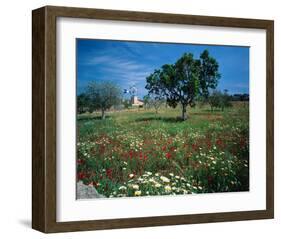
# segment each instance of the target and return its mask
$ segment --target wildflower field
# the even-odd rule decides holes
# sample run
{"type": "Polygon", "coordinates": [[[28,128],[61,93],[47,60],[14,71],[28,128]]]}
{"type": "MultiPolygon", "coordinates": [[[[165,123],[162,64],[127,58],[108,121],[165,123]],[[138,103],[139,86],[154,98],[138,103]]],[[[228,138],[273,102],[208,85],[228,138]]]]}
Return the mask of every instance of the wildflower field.
{"type": "Polygon", "coordinates": [[[248,102],[234,102],[233,107],[220,111],[210,111],[209,106],[197,107],[188,109],[189,118],[185,121],[178,120],[179,109],[162,107],[157,115],[153,110],[136,109],[108,112],[105,120],[100,119],[99,113],[77,115],[77,181],[81,181],[85,184],[94,186],[98,193],[106,197],[150,196],[159,195],[172,195],[198,193],[231,192],[249,191],[249,111],[248,102]]]}

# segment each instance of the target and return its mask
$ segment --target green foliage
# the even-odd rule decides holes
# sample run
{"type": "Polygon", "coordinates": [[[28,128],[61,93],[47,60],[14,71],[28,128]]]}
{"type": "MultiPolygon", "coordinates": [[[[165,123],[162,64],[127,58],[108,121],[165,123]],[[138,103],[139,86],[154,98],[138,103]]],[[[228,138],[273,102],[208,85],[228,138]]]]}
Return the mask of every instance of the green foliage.
{"type": "Polygon", "coordinates": [[[205,97],[208,97],[210,88],[214,89],[217,85],[220,75],[218,71],[219,66],[216,60],[210,56],[208,51],[206,50],[201,54],[200,59],[195,59],[192,53],[185,53],[182,57],[177,60],[175,64],[165,64],[159,69],[155,70],[152,74],[147,77],[147,83],[146,88],[150,94],[158,95],[159,99],[166,99],[167,104],[174,108],[179,104],[181,104],[182,110],[182,119],[184,120],[187,118],[186,109],[188,105],[194,106],[196,97],[200,94],[205,97]]]}
{"type": "Polygon", "coordinates": [[[143,98],[143,100],[145,108],[150,108],[149,99],[150,101],[150,96],[149,95],[145,95],[143,98]]]}
{"type": "Polygon", "coordinates": [[[229,96],[226,90],[223,94],[221,91],[214,91],[209,97],[209,103],[211,107],[212,111],[215,108],[219,108],[223,111],[226,107],[230,107],[232,106],[231,101],[231,96],[229,96]]]}
{"type": "Polygon", "coordinates": [[[121,103],[121,96],[122,92],[120,88],[115,84],[111,82],[107,81],[101,82],[93,81],[88,85],[86,94],[89,99],[89,107],[91,111],[96,110],[101,110],[102,114],[102,119],[106,118],[105,117],[105,111],[111,108],[112,106],[117,105],[121,103]]]}
{"type": "Polygon", "coordinates": [[[200,63],[201,67],[200,68],[200,95],[201,95],[206,99],[208,98],[209,94],[209,89],[215,89],[221,76],[219,72],[218,73],[219,67],[219,65],[215,58],[211,57],[208,51],[209,50],[204,50],[200,56],[200,63]]]}

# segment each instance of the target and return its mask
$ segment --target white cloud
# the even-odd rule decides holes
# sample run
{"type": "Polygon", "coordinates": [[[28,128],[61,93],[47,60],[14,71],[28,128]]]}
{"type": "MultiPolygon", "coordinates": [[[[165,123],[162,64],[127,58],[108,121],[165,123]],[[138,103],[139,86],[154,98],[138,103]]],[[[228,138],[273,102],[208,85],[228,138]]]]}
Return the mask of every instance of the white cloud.
{"type": "Polygon", "coordinates": [[[134,60],[130,60],[125,58],[112,56],[113,55],[96,55],[98,56],[94,56],[80,63],[83,65],[97,67],[104,72],[104,76],[109,75],[119,79],[120,81],[124,82],[128,81],[131,84],[137,84],[141,82],[145,82],[146,77],[154,70],[150,66],[140,63],[135,62],[134,60]]]}

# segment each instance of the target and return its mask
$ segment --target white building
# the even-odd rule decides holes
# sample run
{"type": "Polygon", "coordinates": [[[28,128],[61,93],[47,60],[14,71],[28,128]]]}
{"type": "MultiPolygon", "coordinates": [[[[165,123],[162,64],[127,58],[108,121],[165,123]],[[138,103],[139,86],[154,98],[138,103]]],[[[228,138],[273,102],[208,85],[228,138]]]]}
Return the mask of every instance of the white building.
{"type": "Polygon", "coordinates": [[[134,96],[131,97],[131,102],[132,106],[143,106],[144,104],[144,102],[138,99],[138,97],[134,95],[134,96]]]}

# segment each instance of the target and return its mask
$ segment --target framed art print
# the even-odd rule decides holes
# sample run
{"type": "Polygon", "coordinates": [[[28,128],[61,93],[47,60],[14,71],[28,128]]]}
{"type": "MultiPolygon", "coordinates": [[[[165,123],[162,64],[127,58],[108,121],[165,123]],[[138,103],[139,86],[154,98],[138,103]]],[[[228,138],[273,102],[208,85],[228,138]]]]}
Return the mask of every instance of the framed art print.
{"type": "Polygon", "coordinates": [[[274,180],[273,157],[274,141],[273,128],[274,110],[273,81],[274,64],[273,45],[273,21],[264,20],[106,10],[47,6],[33,11],[32,60],[33,117],[32,194],[32,227],[43,232],[54,232],[152,226],[274,218],[274,180]]]}

